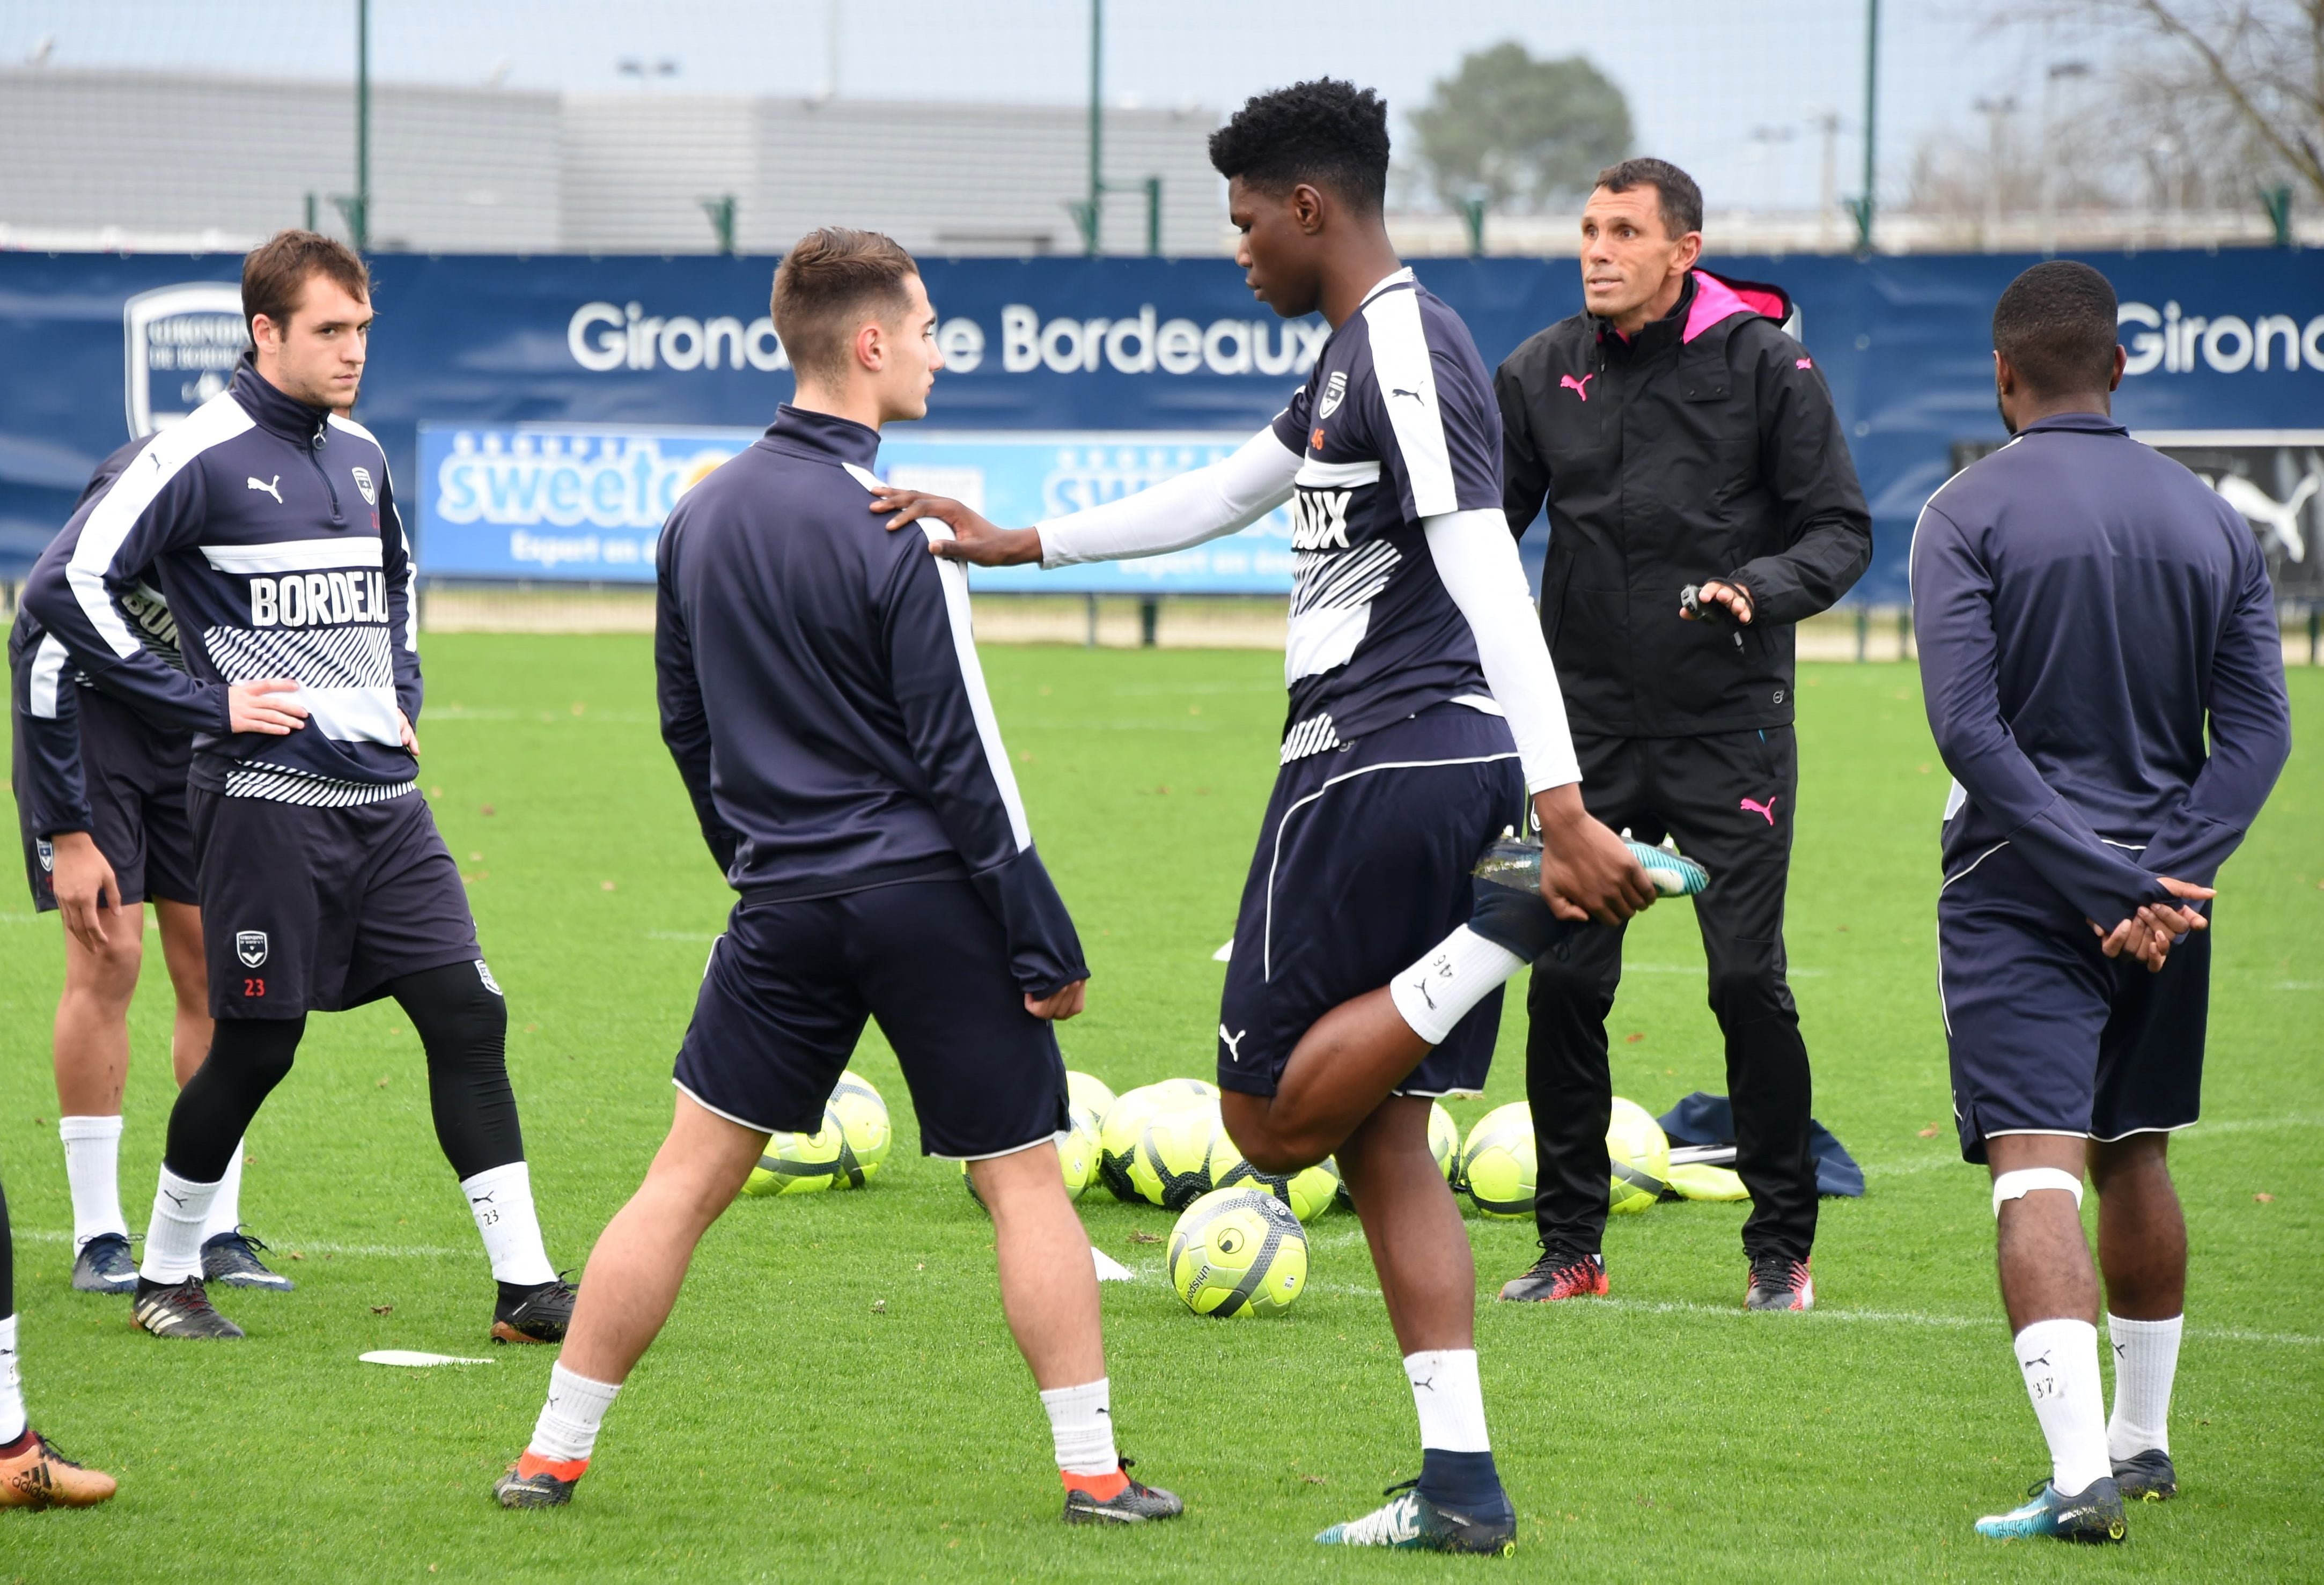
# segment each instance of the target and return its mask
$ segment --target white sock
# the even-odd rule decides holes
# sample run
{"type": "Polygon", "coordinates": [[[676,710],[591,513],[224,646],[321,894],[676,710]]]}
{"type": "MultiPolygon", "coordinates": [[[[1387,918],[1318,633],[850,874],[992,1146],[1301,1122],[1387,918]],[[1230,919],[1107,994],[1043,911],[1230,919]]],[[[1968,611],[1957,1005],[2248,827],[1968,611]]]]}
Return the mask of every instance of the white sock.
{"type": "Polygon", "coordinates": [[[74,1215],[75,1252],[96,1236],[111,1232],[126,1238],[127,1230],[117,1187],[117,1164],[123,1119],[117,1116],[62,1116],[59,1122],[74,1215]]]}
{"type": "Polygon", "coordinates": [[[590,1458],[603,1419],[621,1388],[621,1384],[597,1382],[567,1370],[561,1364],[552,1364],[549,1390],[528,1449],[541,1458],[561,1462],[590,1458]]]}
{"type": "Polygon", "coordinates": [[[2107,1426],[2108,1452],[2113,1459],[2121,1460],[2151,1449],[2169,1452],[2168,1413],[2183,1325],[2183,1314],[2159,1321],[2130,1320],[2107,1314],[2107,1330],[2115,1358],[2115,1407],[2107,1426]]]}
{"type": "Polygon", "coordinates": [[[1405,1356],[1404,1363],[1418,1414],[1423,1448],[1458,1452],[1489,1452],[1476,1351],[1472,1349],[1425,1350],[1405,1356]]]}
{"type": "Polygon", "coordinates": [[[149,1281],[171,1285],[203,1274],[200,1250],[208,1211],[219,1185],[216,1184],[198,1184],[178,1177],[165,1165],[161,1167],[140,1274],[149,1281]]]}
{"type": "Polygon", "coordinates": [[[537,1221],[527,1163],[519,1161],[484,1171],[460,1182],[485,1247],[495,1280],[521,1286],[536,1286],[554,1280],[557,1275],[548,1259],[537,1221]]]}
{"type": "Polygon", "coordinates": [[[2110,1476],[2095,1326],[2076,1319],[2052,1319],[2033,1322],[2015,1336],[2014,1346],[2023,1378],[2053,1461],[2053,1483],[2060,1493],[2070,1496],[2084,1492],[2095,1479],[2110,1476]]]}
{"type": "Polygon", "coordinates": [[[1473,933],[1465,924],[1394,979],[1390,988],[1394,1005],[1413,1030],[1432,1046],[1442,1044],[1459,1022],[1485,997],[1527,965],[1516,954],[1473,933]]]}
{"type": "Polygon", "coordinates": [[[1102,1378],[1090,1384],[1041,1391],[1038,1396],[1051,1423],[1056,1463],[1063,1474],[1089,1477],[1113,1475],[1120,1467],[1110,1414],[1110,1378],[1102,1378]]]}
{"type": "Polygon", "coordinates": [[[204,1239],[235,1232],[240,1225],[239,1196],[243,1175],[245,1139],[237,1142],[218,1187],[204,1226],[204,1239]]]}
{"type": "Polygon", "coordinates": [[[0,1322],[0,1443],[13,1442],[23,1434],[27,1424],[23,1402],[18,1366],[17,1343],[17,1315],[12,1314],[0,1322]]]}

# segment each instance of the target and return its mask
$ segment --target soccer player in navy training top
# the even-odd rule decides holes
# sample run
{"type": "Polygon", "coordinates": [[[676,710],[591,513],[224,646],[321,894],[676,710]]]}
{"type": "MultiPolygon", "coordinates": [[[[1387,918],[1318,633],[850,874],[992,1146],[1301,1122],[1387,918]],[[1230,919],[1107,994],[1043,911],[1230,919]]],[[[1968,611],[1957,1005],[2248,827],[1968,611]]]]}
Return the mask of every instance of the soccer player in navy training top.
{"type": "Polygon", "coordinates": [[[1325,78],[1254,97],[1211,141],[1252,290],[1282,316],[1321,311],[1333,329],[1292,404],[1229,459],[1086,512],[1016,530],[1001,530],[954,502],[895,491],[881,503],[902,521],[941,516],[958,535],[930,548],[987,564],[1071,562],[1159,553],[1236,530],[1289,500],[1297,558],[1285,665],[1291,698],[1277,776],[1234,933],[1216,1043],[1223,1120],[1248,1159],[1266,1172],[1294,1171],[1335,1151],[1367,1235],[1418,1411],[1424,1457],[1416,1489],[1317,1538],[1333,1544],[1501,1553],[1513,1544],[1516,1520],[1489,1452],[1473,1343],[1474,1266],[1458,1210],[1425,1143],[1432,1096],[1480,1093],[1492,1054],[1501,984],[1551,945],[1564,920],[1627,919],[1655,895],[1637,857],[1582,809],[1561,696],[1501,509],[1499,418],[1487,373],[1460,318],[1399,265],[1381,218],[1388,150],[1385,104],[1370,91],[1325,78]],[[1472,898],[1470,869],[1501,831],[1524,821],[1528,797],[1545,839],[1541,893],[1472,898]]]}
{"type": "Polygon", "coordinates": [[[2170,1132],[2197,1121],[2208,1004],[2211,881],[2261,809],[2290,751],[2290,719],[2272,590],[2256,541],[2238,514],[2183,467],[2135,441],[2107,415],[2125,366],[2111,285],[2089,265],[2059,260],[2030,268],[2002,294],[1992,321],[1999,408],[2014,439],[1939,489],[1919,519],[1911,552],[1914,619],[1929,721],[1954,783],[1944,815],[1938,946],[1954,1108],[1963,1157],[1991,1168],[2001,1286],[2018,1366],[2051,1453],[2052,1473],[2017,1510],[1978,1521],[1980,1535],[2121,1539],[2124,1498],[2175,1495],[2166,1419],[2181,1328],[2187,1261],[2186,1229],[2165,1160],[2170,1132]],[[2085,1170],[2099,1194],[2098,1252],[2116,1366],[2113,1416],[2104,1419],[2097,1350],[2098,1283],[2079,1214],[2085,1170]]]}
{"type": "MultiPolygon", "coordinates": [[[[137,1273],[117,1188],[122,1105],[129,1054],[128,1012],[143,959],[143,902],[151,899],[176,1003],[170,1053],[180,1086],[199,1068],[213,1038],[188,791],[191,732],[152,723],[93,686],[30,611],[21,607],[8,640],[13,685],[13,777],[35,910],[61,913],[66,953],[65,985],[55,1024],[52,1051],[76,1246],[70,1285],[80,1292],[134,1294],[137,1273]]],[[[200,1252],[208,1281],[282,1291],[294,1286],[258,1258],[263,1245],[240,1229],[241,1148],[236,1146],[209,1211],[200,1252]]],[[[178,670],[185,670],[176,625],[156,574],[148,568],[124,596],[124,608],[144,647],[178,670]]],[[[70,538],[153,437],[148,434],[115,450],[94,473],[65,530],[70,538]]]]}
{"type": "Polygon", "coordinates": [[[254,340],[229,387],[150,443],[94,504],[43,552],[26,584],[23,604],[95,685],[155,723],[194,732],[189,789],[214,1030],[208,1054],[175,1101],[134,1304],[134,1323],[157,1338],[234,1339],[244,1333],[210,1304],[204,1286],[204,1225],[250,1121],[291,1065],[308,1016],[392,996],[412,1020],[426,1050],[433,1122],[477,1224],[498,1287],[491,1333],[498,1341],[555,1342],[573,1299],[544,1253],[504,1055],[505,1006],[481,952],[459,875],[417,787],[414,720],[422,702],[409,554],[379,443],[351,419],[372,320],[364,264],[346,246],[309,231],[284,231],[244,259],[242,298],[254,340]],[[133,595],[148,573],[157,573],[178,631],[185,670],[153,654],[134,625],[133,595]]]}
{"type": "Polygon", "coordinates": [[[1055,1140],[1068,1120],[1065,1069],[1051,1022],[1080,1011],[1088,972],[1074,926],[1035,848],[973,648],[964,571],[885,532],[867,511],[882,423],[921,418],[938,367],[934,314],[912,257],[885,235],[832,227],[803,237],[777,270],[770,313],[798,374],[797,393],[763,438],[688,491],[659,537],[656,658],[664,737],[738,902],[713,952],[676,1066],[676,1117],[642,1185],[602,1234],[586,1268],[579,1307],[529,1446],[494,1488],[504,1507],[568,1502],[615,1393],[668,1318],[696,1242],[742,1186],[773,1131],[814,1131],[870,1016],[896,1050],[930,1155],[964,1160],[993,1221],[1003,1307],[1049,1415],[1068,1523],[1133,1523],[1178,1515],[1177,1498],[1128,1479],[1114,1446],[1093,1251],[1064,1187],[1055,1140]]]}

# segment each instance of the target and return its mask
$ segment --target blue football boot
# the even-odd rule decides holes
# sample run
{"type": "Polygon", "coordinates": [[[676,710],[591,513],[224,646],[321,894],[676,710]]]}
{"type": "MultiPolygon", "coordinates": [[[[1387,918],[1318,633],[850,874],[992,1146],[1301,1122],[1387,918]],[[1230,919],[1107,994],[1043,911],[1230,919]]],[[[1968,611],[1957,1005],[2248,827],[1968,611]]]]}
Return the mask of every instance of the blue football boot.
{"type": "Polygon", "coordinates": [[[2029,1500],[2011,1512],[1979,1518],[1975,1526],[1978,1534],[1993,1539],[2046,1537],[2091,1543],[2120,1543],[2126,1533],[2122,1493],[2113,1477],[2098,1478],[2081,1494],[2061,1495],[2047,1479],[2029,1488],[2029,1500]]]}

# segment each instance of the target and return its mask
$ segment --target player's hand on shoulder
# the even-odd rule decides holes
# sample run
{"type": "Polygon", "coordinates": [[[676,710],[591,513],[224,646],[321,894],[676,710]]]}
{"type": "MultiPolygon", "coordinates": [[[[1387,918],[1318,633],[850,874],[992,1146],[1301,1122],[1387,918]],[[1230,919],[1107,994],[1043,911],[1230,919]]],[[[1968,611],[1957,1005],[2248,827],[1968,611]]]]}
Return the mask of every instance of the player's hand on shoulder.
{"type": "Polygon", "coordinates": [[[883,484],[875,486],[870,511],[889,515],[887,527],[892,531],[925,518],[943,522],[953,530],[953,538],[931,539],[930,551],[945,558],[983,566],[1009,566],[1039,561],[1042,552],[1037,530],[1002,530],[956,499],[883,484]]]}
{"type": "Polygon", "coordinates": [[[1554,915],[1572,923],[1591,918],[1608,926],[1623,923],[1653,903],[1658,895],[1642,867],[1614,831],[1585,813],[1577,785],[1571,784],[1536,795],[1536,804],[1543,837],[1542,894],[1554,915]]]}
{"type": "Polygon", "coordinates": [[[228,690],[230,731],[283,736],[304,726],[309,713],[307,707],[281,696],[296,693],[300,686],[293,678],[273,677],[233,684],[228,690]]]}
{"type": "Polygon", "coordinates": [[[1029,994],[1024,996],[1025,1008],[1029,1015],[1043,1020],[1061,1020],[1074,1018],[1084,1009],[1086,980],[1071,981],[1047,998],[1038,999],[1029,994]]]}
{"type": "Polygon", "coordinates": [[[86,947],[93,952],[108,942],[107,916],[116,918],[120,906],[117,879],[113,869],[88,832],[57,832],[51,837],[54,857],[51,884],[66,929],[86,947]]]}

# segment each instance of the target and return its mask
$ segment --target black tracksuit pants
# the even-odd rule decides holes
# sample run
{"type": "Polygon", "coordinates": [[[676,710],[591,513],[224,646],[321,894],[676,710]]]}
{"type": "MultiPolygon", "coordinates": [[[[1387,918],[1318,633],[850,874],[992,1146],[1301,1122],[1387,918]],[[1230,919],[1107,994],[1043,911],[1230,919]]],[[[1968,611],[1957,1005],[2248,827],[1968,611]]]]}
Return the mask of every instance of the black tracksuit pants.
{"type": "MultiPolygon", "coordinates": [[[[1741,1234],[1748,1255],[1806,1258],[1812,1243],[1818,1208],[1815,1166],[1808,1144],[1812,1093],[1809,1064],[1785,972],[1783,925],[1797,776],[1794,733],[1789,726],[1683,738],[1576,737],[1585,806],[1594,817],[1649,844],[1671,836],[1713,877],[1694,902],[1708,960],[1709,1002],[1722,1029],[1738,1138],[1738,1167],[1754,1205],[1741,1234]]],[[[1612,1097],[1606,1023],[1620,978],[1622,931],[1600,928],[1568,933],[1558,948],[1534,963],[1528,997],[1527,1092],[1536,1125],[1538,1167],[1536,1220],[1545,1247],[1598,1252],[1608,1212],[1609,1166],[1604,1142],[1612,1097]]]]}

